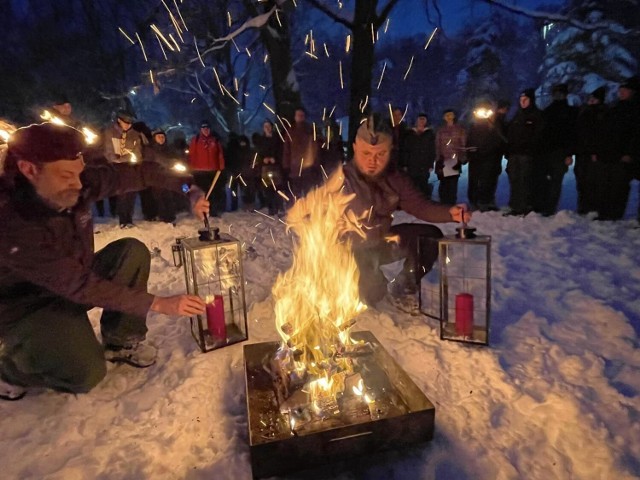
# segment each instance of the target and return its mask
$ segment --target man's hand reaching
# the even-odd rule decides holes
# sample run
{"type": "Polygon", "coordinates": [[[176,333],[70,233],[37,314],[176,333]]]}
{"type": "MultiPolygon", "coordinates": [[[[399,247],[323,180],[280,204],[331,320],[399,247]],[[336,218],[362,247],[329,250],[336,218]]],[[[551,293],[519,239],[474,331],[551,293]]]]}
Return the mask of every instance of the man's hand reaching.
{"type": "Polygon", "coordinates": [[[205,302],[198,296],[184,294],[167,297],[160,297],[156,296],[150,308],[152,311],[172,316],[190,316],[205,313],[205,302]]]}

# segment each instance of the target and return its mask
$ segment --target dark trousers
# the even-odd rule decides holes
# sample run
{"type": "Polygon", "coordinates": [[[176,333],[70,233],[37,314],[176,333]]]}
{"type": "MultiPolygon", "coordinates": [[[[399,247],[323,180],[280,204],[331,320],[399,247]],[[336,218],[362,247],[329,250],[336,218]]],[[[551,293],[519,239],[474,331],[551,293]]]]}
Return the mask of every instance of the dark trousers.
{"type": "Polygon", "coordinates": [[[598,218],[602,220],[618,220],[623,218],[626,208],[628,200],[630,188],[630,182],[632,178],[631,165],[619,162],[607,163],[596,162],[596,167],[599,180],[598,185],[599,187],[597,196],[599,204],[597,208],[598,214],[598,218]]]}
{"type": "MultiPolygon", "coordinates": [[[[106,373],[103,345],[97,340],[86,313],[91,306],[77,304],[43,289],[24,298],[16,298],[17,309],[26,312],[4,332],[2,338],[4,344],[0,357],[0,376],[10,383],[27,387],[44,387],[62,391],[78,393],[87,392],[101,381],[106,373]]],[[[111,243],[97,253],[92,268],[94,273],[117,284],[146,289],[150,266],[150,254],[146,246],[136,239],[126,238],[111,243]]],[[[104,310],[101,318],[102,344],[115,346],[126,346],[145,339],[147,330],[145,318],[114,311],[104,310]]]]}
{"type": "Polygon", "coordinates": [[[458,187],[459,175],[451,175],[453,176],[444,177],[440,179],[438,192],[440,200],[440,203],[446,204],[453,205],[457,203],[457,193],[458,187]]]}
{"type": "Polygon", "coordinates": [[[417,285],[424,275],[430,270],[438,255],[437,242],[427,240],[443,238],[442,232],[437,226],[425,224],[400,224],[391,227],[390,233],[400,236],[400,245],[382,241],[374,245],[358,246],[354,247],[354,256],[359,269],[359,288],[360,296],[368,305],[373,305],[383,298],[387,291],[387,281],[379,267],[405,258],[404,273],[414,279],[417,285]],[[420,241],[420,248],[417,247],[420,241]]]}
{"type": "MultiPolygon", "coordinates": [[[[109,211],[111,216],[114,217],[116,216],[116,197],[109,197],[108,199],[109,211]]],[[[103,217],[105,216],[105,200],[99,200],[95,203],[98,215],[98,216],[103,217]]]]}
{"type": "Polygon", "coordinates": [[[163,222],[171,223],[176,220],[176,206],[178,193],[169,190],[156,187],[151,187],[150,189],[153,197],[156,210],[156,215],[159,220],[163,222]]]}
{"type": "Polygon", "coordinates": [[[525,213],[530,211],[530,192],[532,164],[533,160],[531,156],[518,154],[511,154],[508,159],[507,170],[510,186],[510,195],[509,206],[512,211],[516,213],[525,213]]]}
{"type": "Polygon", "coordinates": [[[496,204],[495,199],[499,176],[501,172],[501,157],[489,157],[476,159],[469,161],[468,195],[469,203],[483,211],[491,208],[495,208],[496,204]]]}
{"type": "Polygon", "coordinates": [[[533,170],[532,175],[533,182],[532,189],[532,197],[533,207],[536,212],[546,215],[551,215],[556,213],[560,198],[563,178],[568,169],[565,163],[566,151],[554,151],[545,155],[533,170]]]}
{"type": "Polygon", "coordinates": [[[159,215],[157,202],[156,200],[157,196],[154,192],[155,188],[149,187],[145,189],[140,191],[141,208],[144,220],[151,221],[155,219],[159,215]]]}
{"type": "Polygon", "coordinates": [[[135,204],[135,200],[138,192],[129,192],[123,194],[116,197],[116,211],[119,221],[120,225],[133,224],[133,216],[135,204]]]}
{"type": "Polygon", "coordinates": [[[598,172],[600,168],[597,161],[593,161],[590,155],[583,155],[576,155],[576,161],[574,167],[574,174],[576,179],[577,199],[577,213],[584,214],[597,210],[599,202],[598,197],[599,190],[598,183],[599,183],[598,172]]]}
{"type": "Polygon", "coordinates": [[[429,182],[429,177],[430,175],[428,171],[417,174],[408,173],[413,183],[423,194],[426,198],[430,199],[432,194],[433,186],[429,182]]]}

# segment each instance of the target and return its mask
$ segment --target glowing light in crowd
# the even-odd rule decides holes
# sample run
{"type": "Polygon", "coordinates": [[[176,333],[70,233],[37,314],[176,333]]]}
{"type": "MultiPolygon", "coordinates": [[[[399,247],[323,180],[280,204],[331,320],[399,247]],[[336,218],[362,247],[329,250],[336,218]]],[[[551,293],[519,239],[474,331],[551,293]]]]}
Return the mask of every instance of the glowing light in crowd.
{"type": "Polygon", "coordinates": [[[180,172],[185,172],[187,171],[187,167],[182,163],[180,162],[176,162],[172,167],[173,170],[180,172]]]}
{"type": "Polygon", "coordinates": [[[483,108],[479,108],[479,109],[474,110],[474,116],[478,118],[485,119],[490,118],[493,114],[494,112],[490,109],[483,108]]]}

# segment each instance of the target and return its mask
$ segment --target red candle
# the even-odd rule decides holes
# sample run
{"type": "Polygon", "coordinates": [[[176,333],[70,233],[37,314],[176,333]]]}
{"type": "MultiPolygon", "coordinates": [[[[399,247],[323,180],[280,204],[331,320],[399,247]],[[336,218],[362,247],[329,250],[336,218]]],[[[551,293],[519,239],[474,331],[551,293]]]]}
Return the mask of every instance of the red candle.
{"type": "Polygon", "coordinates": [[[226,341],[226,327],[224,311],[224,304],[222,295],[215,295],[213,302],[207,303],[206,306],[207,323],[210,335],[215,338],[226,341]]]}
{"type": "Polygon", "coordinates": [[[473,330],[473,296],[468,293],[461,293],[456,296],[456,310],[455,327],[457,335],[468,336],[472,336],[473,330]]]}

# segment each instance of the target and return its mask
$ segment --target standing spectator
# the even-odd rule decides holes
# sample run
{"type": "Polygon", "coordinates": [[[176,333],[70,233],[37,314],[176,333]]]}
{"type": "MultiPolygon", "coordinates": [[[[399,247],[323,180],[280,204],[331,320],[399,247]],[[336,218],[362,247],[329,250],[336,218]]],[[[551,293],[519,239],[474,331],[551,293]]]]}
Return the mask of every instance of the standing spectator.
{"type": "Polygon", "coordinates": [[[436,134],[436,173],[440,181],[439,190],[440,203],[449,204],[456,204],[457,200],[457,196],[458,182],[462,166],[466,161],[465,147],[466,145],[466,133],[464,129],[456,123],[456,115],[453,109],[448,109],[443,112],[444,123],[438,130],[436,134]]]}
{"type": "Polygon", "coordinates": [[[405,171],[412,180],[415,186],[424,194],[427,199],[431,199],[432,187],[429,181],[430,172],[433,171],[436,154],[435,139],[434,131],[428,122],[427,114],[421,113],[416,117],[415,127],[407,131],[404,137],[405,145],[403,157],[401,159],[401,169],[405,171]]]}
{"type": "Polygon", "coordinates": [[[523,91],[519,98],[519,108],[509,124],[507,132],[508,148],[508,159],[507,172],[511,188],[509,204],[510,210],[505,215],[525,215],[531,211],[531,200],[530,196],[531,182],[531,176],[534,160],[539,151],[543,128],[543,119],[540,111],[535,104],[535,90],[531,88],[523,91]]]}
{"type": "MultiPolygon", "coordinates": [[[[106,159],[111,163],[137,163],[143,161],[143,148],[147,143],[146,137],[132,128],[134,116],[122,110],[117,113],[116,121],[104,134],[104,151],[106,159]]],[[[133,191],[118,195],[115,200],[116,206],[115,210],[119,220],[120,228],[129,228],[133,227],[133,216],[135,200],[137,192],[133,191]]]]}
{"type": "Polygon", "coordinates": [[[283,168],[290,181],[290,187],[291,191],[295,197],[302,197],[311,189],[318,184],[320,180],[318,150],[318,144],[314,136],[314,132],[312,126],[306,122],[306,111],[302,108],[297,108],[295,111],[294,123],[285,137],[283,156],[283,168]]]}
{"type": "Polygon", "coordinates": [[[482,102],[477,105],[467,138],[469,167],[468,192],[469,202],[483,212],[498,210],[495,200],[495,196],[498,183],[498,179],[502,169],[501,163],[506,145],[506,139],[501,132],[490,103],[482,102]]]}
{"type": "Polygon", "coordinates": [[[498,131],[503,138],[506,144],[508,123],[507,118],[511,105],[511,101],[502,99],[498,101],[495,115],[495,125],[498,131]]]}
{"type": "Polygon", "coordinates": [[[390,122],[392,137],[392,148],[390,164],[390,168],[394,169],[397,168],[405,154],[405,141],[408,131],[406,123],[403,120],[404,115],[402,110],[396,106],[392,111],[390,122]]]}
{"type": "Polygon", "coordinates": [[[579,112],[576,123],[576,161],[574,167],[577,191],[577,212],[582,215],[594,211],[598,211],[598,207],[601,203],[602,190],[601,185],[605,184],[606,171],[604,151],[605,145],[605,133],[607,126],[607,110],[604,104],[606,91],[605,87],[600,87],[589,94],[586,106],[579,112]]]}
{"type": "Polygon", "coordinates": [[[239,135],[233,132],[229,136],[229,140],[227,145],[226,168],[229,175],[226,184],[225,188],[228,193],[228,201],[227,210],[233,210],[237,208],[237,200],[232,193],[239,189],[244,210],[251,211],[254,209],[257,193],[258,195],[258,182],[260,182],[260,170],[251,147],[249,139],[246,135],[239,135]],[[242,181],[237,177],[241,175],[242,181]]]}
{"type": "Polygon", "coordinates": [[[263,124],[263,129],[262,134],[255,133],[252,138],[256,154],[256,162],[260,167],[260,183],[269,215],[276,215],[279,210],[283,210],[282,200],[277,190],[283,190],[282,154],[283,144],[279,136],[274,135],[274,127],[271,121],[265,120],[263,124]]]}
{"type": "MultiPolygon", "coordinates": [[[[192,138],[189,148],[189,165],[193,175],[195,184],[207,194],[217,171],[223,171],[225,167],[225,161],[223,152],[223,148],[220,142],[211,132],[209,121],[203,121],[200,126],[199,133],[192,138]]],[[[211,196],[210,214],[215,217],[223,209],[225,182],[223,178],[220,177],[211,196]]]]}
{"type": "Polygon", "coordinates": [[[640,78],[632,77],[618,87],[618,102],[611,108],[608,122],[607,143],[607,169],[601,207],[598,213],[598,220],[617,220],[623,218],[627,206],[630,187],[630,182],[634,176],[634,167],[640,166],[640,100],[637,93],[640,89],[640,78]]]}
{"type": "MultiPolygon", "coordinates": [[[[167,172],[171,172],[176,160],[177,155],[171,149],[166,141],[166,133],[161,129],[156,129],[151,132],[152,138],[148,149],[145,153],[145,161],[152,161],[162,165],[167,172]]],[[[148,188],[153,198],[156,209],[158,219],[163,222],[170,223],[175,223],[176,219],[176,193],[166,189],[154,186],[148,188]]]]}
{"type": "Polygon", "coordinates": [[[552,87],[552,102],[542,113],[544,124],[541,144],[542,154],[538,163],[532,171],[533,183],[532,198],[534,210],[546,217],[555,214],[560,200],[563,177],[573,162],[572,156],[575,152],[575,126],[578,112],[576,108],[569,105],[567,100],[568,92],[568,84],[557,84],[552,87]]]}
{"type": "Polygon", "coordinates": [[[73,109],[72,105],[70,101],[66,95],[63,94],[56,97],[53,101],[51,105],[53,115],[59,118],[64,124],[72,127],[78,129],[82,127],[81,123],[78,119],[73,116],[73,109]]]}
{"type": "Polygon", "coordinates": [[[323,142],[320,152],[320,163],[328,176],[339,166],[343,164],[344,160],[344,144],[341,136],[340,135],[340,129],[337,123],[332,118],[327,118],[324,123],[323,142]]]}

